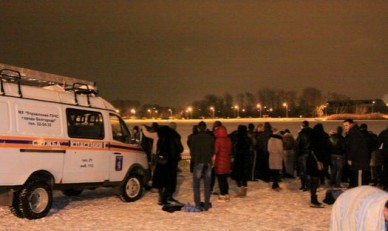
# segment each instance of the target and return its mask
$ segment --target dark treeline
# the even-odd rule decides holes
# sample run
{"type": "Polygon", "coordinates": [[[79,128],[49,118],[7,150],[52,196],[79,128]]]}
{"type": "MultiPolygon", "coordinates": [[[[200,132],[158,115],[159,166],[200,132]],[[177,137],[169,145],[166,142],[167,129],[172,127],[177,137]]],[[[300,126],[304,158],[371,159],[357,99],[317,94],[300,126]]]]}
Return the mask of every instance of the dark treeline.
{"type": "Polygon", "coordinates": [[[300,93],[292,90],[290,91],[282,89],[266,88],[262,88],[255,93],[247,92],[238,94],[234,96],[228,92],[221,96],[213,94],[205,95],[203,98],[177,108],[176,107],[147,104],[142,105],[139,101],[133,100],[123,100],[119,99],[112,102],[122,115],[129,118],[133,117],[140,118],[210,118],[263,117],[318,117],[330,113],[342,113],[349,112],[349,109],[340,104],[330,106],[327,102],[348,102],[350,97],[337,93],[331,92],[324,95],[319,89],[312,87],[308,87],[303,89],[300,93]]]}

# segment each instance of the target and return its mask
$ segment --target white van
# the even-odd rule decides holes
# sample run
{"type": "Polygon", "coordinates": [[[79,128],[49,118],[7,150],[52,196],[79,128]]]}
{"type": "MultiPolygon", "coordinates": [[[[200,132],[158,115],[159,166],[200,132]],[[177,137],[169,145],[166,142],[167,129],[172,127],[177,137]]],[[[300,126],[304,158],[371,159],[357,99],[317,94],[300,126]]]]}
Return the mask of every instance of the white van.
{"type": "Polygon", "coordinates": [[[91,189],[101,186],[115,188],[123,201],[128,202],[141,198],[150,177],[149,169],[146,155],[139,144],[131,144],[129,130],[112,105],[97,95],[95,84],[91,82],[60,76],[8,65],[0,64],[0,195],[0,204],[10,206],[11,212],[20,218],[37,219],[45,216],[51,208],[53,197],[52,190],[60,190],[67,196],[78,195],[85,189],[91,189]]]}

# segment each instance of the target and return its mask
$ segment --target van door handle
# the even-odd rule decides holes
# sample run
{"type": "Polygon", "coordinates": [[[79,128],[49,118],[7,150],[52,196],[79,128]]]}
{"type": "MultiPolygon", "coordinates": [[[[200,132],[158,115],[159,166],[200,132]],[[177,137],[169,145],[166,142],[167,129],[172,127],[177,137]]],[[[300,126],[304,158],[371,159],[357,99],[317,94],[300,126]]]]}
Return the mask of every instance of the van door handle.
{"type": "Polygon", "coordinates": [[[115,155],[120,155],[122,154],[118,152],[114,152],[115,155]]]}

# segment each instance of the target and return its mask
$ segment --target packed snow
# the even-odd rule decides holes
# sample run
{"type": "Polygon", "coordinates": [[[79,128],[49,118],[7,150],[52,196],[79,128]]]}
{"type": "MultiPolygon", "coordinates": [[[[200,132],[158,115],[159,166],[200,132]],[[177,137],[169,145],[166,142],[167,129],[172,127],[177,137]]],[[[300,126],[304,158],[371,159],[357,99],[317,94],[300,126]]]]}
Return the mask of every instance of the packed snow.
{"type": "MultiPolygon", "coordinates": [[[[328,230],[331,210],[331,206],[327,205],[323,208],[311,208],[309,202],[310,193],[299,191],[299,181],[295,179],[285,179],[280,183],[282,189],[279,193],[271,189],[270,184],[261,181],[248,183],[248,195],[244,198],[233,197],[229,202],[217,203],[217,195],[212,195],[211,199],[213,207],[209,211],[196,213],[192,212],[179,211],[172,213],[162,211],[161,206],[157,205],[158,194],[146,191],[144,197],[134,203],[125,203],[120,200],[111,189],[102,188],[83,192],[80,196],[70,197],[64,196],[59,192],[55,192],[53,207],[47,216],[38,220],[30,220],[17,218],[9,211],[8,207],[0,207],[0,230],[112,230],[253,230],[276,230],[309,231],[328,230]]],[[[188,169],[187,161],[181,161],[181,171],[178,176],[178,188],[175,197],[183,203],[193,203],[193,199],[191,174],[188,169]]],[[[236,194],[237,188],[234,182],[230,180],[230,192],[232,196],[236,194]]],[[[319,199],[323,199],[325,188],[321,188],[318,193],[319,199]]],[[[216,184],[215,191],[219,188],[216,184]]]]}
{"type": "MultiPolygon", "coordinates": [[[[163,211],[157,203],[158,194],[146,191],[143,198],[133,203],[122,202],[112,189],[106,188],[84,191],[80,196],[68,197],[59,192],[54,192],[54,200],[52,208],[47,216],[38,220],[21,219],[14,216],[6,206],[0,206],[0,230],[107,230],[213,230],[255,230],[318,231],[328,231],[331,211],[331,206],[327,205],[323,208],[310,208],[310,193],[299,191],[299,179],[283,179],[280,183],[282,190],[278,192],[271,189],[271,184],[262,181],[248,182],[248,195],[244,198],[232,197],[230,201],[222,203],[217,202],[217,195],[212,195],[211,199],[213,206],[209,211],[196,213],[181,211],[170,213],[163,211]]],[[[178,176],[178,185],[175,198],[184,203],[193,203],[192,177],[188,169],[188,162],[184,160],[179,163],[182,170],[178,176]]],[[[279,129],[290,128],[296,136],[301,119],[293,121],[270,121],[279,129]]],[[[187,156],[186,138],[191,132],[192,122],[178,123],[178,131],[182,136],[182,142],[185,146],[185,155],[187,156]]],[[[378,132],[386,127],[386,121],[367,121],[373,131],[378,132]]],[[[248,121],[223,121],[230,133],[239,124],[247,124],[248,121]]],[[[324,122],[326,131],[342,125],[342,121],[324,122]]],[[[328,186],[323,184],[318,193],[318,199],[322,201],[328,186]]],[[[231,196],[236,195],[237,189],[236,183],[230,180],[229,184],[231,196]]],[[[134,121],[130,126],[145,123],[150,125],[151,121],[134,121]]],[[[207,121],[209,127],[215,121],[207,121]]],[[[318,121],[311,121],[313,126],[318,121]]],[[[219,190],[216,183],[215,191],[219,190]]],[[[264,121],[254,121],[255,124],[264,121]]]]}

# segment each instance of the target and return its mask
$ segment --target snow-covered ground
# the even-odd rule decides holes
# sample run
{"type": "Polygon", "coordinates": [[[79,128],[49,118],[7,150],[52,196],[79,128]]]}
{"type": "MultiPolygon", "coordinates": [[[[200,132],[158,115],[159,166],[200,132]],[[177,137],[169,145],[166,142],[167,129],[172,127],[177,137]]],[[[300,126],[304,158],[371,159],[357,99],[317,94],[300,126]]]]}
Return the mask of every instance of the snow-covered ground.
{"type": "MultiPolygon", "coordinates": [[[[197,213],[179,212],[169,213],[162,211],[157,202],[157,193],[146,192],[143,198],[133,203],[124,203],[117,197],[111,189],[99,189],[92,191],[86,191],[79,196],[70,198],[56,191],[53,206],[47,217],[37,220],[20,219],[11,214],[8,207],[0,207],[0,231],[7,230],[137,230],[263,230],[313,231],[317,230],[328,231],[331,210],[331,206],[320,209],[310,207],[309,202],[310,197],[309,192],[299,192],[299,180],[284,179],[281,183],[282,190],[278,192],[273,191],[268,183],[260,182],[249,182],[248,196],[244,198],[232,198],[230,202],[224,203],[216,203],[217,196],[212,195],[213,208],[206,212],[197,213]]],[[[181,167],[184,171],[179,174],[179,184],[176,198],[185,203],[193,203],[193,199],[191,175],[188,171],[187,162],[183,162],[181,167]]],[[[271,124],[279,129],[289,128],[295,135],[299,129],[300,123],[303,119],[270,119],[271,124]]],[[[186,146],[186,138],[191,132],[192,125],[200,122],[193,120],[188,121],[173,121],[178,123],[178,131],[182,137],[182,143],[186,146]]],[[[229,132],[237,128],[238,124],[265,122],[269,119],[240,119],[236,120],[222,120],[229,132]]],[[[366,121],[372,131],[378,133],[386,127],[386,121],[366,121]]],[[[321,121],[311,120],[311,126],[318,122],[323,122],[327,131],[342,125],[342,121],[321,121]]],[[[154,121],[139,121],[131,120],[126,122],[131,126],[145,123],[149,125],[154,121]]],[[[323,200],[326,188],[322,187],[318,193],[319,201],[323,200]]],[[[230,181],[230,191],[233,195],[237,189],[233,181],[230,181]]],[[[185,146],[184,158],[188,156],[188,150],[185,146]]],[[[207,120],[208,125],[210,128],[214,120],[207,120]]],[[[161,124],[167,124],[171,121],[157,121],[161,124]]]]}
{"type": "MultiPolygon", "coordinates": [[[[213,206],[208,212],[192,213],[182,211],[171,213],[162,211],[161,206],[157,205],[157,193],[146,192],[143,198],[133,203],[124,203],[109,189],[99,189],[92,191],[86,191],[79,196],[73,197],[65,196],[56,191],[53,206],[47,217],[37,220],[20,219],[11,214],[8,207],[0,207],[0,230],[129,230],[213,230],[269,230],[316,231],[320,230],[325,231],[329,230],[329,222],[331,210],[331,205],[324,208],[311,208],[309,204],[309,192],[300,192],[298,180],[284,179],[281,183],[282,190],[278,192],[273,191],[268,183],[260,182],[249,182],[248,189],[248,196],[244,198],[232,198],[230,202],[220,203],[216,202],[217,196],[213,195],[211,199],[213,206]]],[[[179,175],[179,183],[176,198],[184,203],[193,203],[192,183],[191,176],[186,162],[181,162],[182,171],[179,175]]],[[[237,189],[233,181],[230,181],[230,192],[233,196],[237,189]]],[[[324,198],[325,186],[318,193],[320,201],[324,198]]]]}

